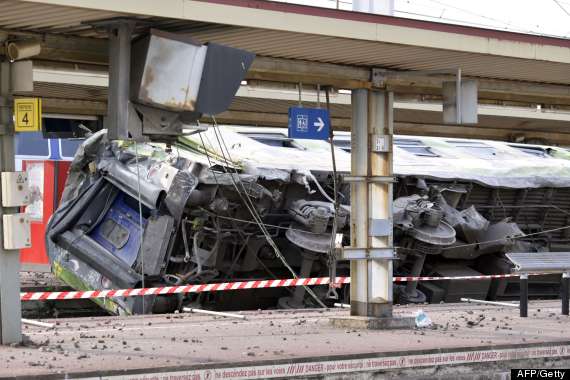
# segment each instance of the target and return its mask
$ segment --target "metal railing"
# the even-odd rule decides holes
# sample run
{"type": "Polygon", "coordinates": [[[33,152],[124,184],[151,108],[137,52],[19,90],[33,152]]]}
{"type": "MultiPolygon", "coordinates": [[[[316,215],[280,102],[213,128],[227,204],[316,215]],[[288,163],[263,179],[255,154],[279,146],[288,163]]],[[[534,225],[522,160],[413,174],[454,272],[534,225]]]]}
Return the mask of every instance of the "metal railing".
{"type": "Polygon", "coordinates": [[[522,253],[507,253],[506,256],[515,266],[514,271],[520,274],[520,317],[528,317],[528,273],[536,271],[562,274],[561,285],[561,303],[562,315],[569,315],[570,291],[569,287],[570,283],[570,252],[526,252],[522,253]]]}

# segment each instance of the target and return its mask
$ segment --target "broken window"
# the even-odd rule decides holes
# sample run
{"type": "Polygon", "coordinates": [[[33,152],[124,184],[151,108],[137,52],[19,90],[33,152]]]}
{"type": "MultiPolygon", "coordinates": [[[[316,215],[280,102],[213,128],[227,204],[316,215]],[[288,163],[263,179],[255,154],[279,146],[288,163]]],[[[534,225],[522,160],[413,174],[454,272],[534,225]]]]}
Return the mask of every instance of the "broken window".
{"type": "Polygon", "coordinates": [[[437,153],[433,152],[432,148],[424,144],[421,140],[417,139],[408,139],[394,138],[394,144],[399,147],[417,156],[436,157],[441,157],[437,153]]]}
{"type": "Polygon", "coordinates": [[[456,147],[461,149],[466,152],[472,155],[482,159],[491,159],[496,157],[498,153],[498,150],[492,146],[486,144],[482,142],[475,141],[459,140],[448,140],[447,143],[451,144],[456,147]]]}
{"type": "Polygon", "coordinates": [[[340,140],[334,139],[333,142],[334,145],[342,150],[350,153],[351,151],[351,141],[349,140],[340,140]]]}
{"type": "Polygon", "coordinates": [[[254,140],[269,146],[292,148],[302,150],[306,149],[292,139],[287,137],[282,134],[278,133],[254,133],[242,132],[241,134],[248,136],[254,140]]]}
{"type": "Polygon", "coordinates": [[[509,145],[509,146],[518,150],[525,153],[538,157],[546,158],[550,156],[549,155],[547,149],[545,148],[533,146],[519,145],[509,145]]]}
{"type": "Polygon", "coordinates": [[[103,238],[108,242],[116,249],[120,249],[124,247],[128,241],[130,235],[129,230],[121,225],[115,221],[111,219],[107,219],[102,223],[100,233],[103,238]]]}

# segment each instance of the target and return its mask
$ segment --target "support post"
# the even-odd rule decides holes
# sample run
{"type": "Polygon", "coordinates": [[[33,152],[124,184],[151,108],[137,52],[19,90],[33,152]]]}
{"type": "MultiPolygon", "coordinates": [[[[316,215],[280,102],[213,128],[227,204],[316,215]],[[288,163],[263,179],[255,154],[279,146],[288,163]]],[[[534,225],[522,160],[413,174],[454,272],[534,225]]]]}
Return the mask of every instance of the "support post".
{"type": "Polygon", "coordinates": [[[562,274],[561,287],[561,314],[564,315],[568,316],[569,314],[570,288],[569,290],[570,280],[570,272],[566,272],[562,274]]]}
{"type": "MultiPolygon", "coordinates": [[[[371,226],[373,221],[387,221],[391,228],[392,198],[392,183],[369,181],[371,177],[392,176],[392,163],[391,136],[393,132],[393,93],[384,91],[373,91],[359,89],[352,92],[352,104],[353,114],[351,175],[362,179],[351,184],[351,246],[361,248],[367,251],[376,248],[388,248],[392,246],[392,233],[378,233],[371,226]],[[381,138],[389,148],[385,150],[375,148],[379,143],[381,138]]],[[[392,261],[388,259],[375,259],[368,258],[351,261],[351,315],[365,317],[392,318],[392,261]]]]}
{"type": "MultiPolygon", "coordinates": [[[[22,343],[21,316],[20,285],[19,273],[20,267],[20,256],[18,250],[5,250],[3,243],[3,215],[17,212],[16,208],[5,208],[0,206],[0,344],[22,343]]],[[[10,86],[11,80],[11,64],[0,57],[0,172],[13,172],[15,167],[14,148],[14,132],[11,90],[10,86]]]]}
{"type": "Polygon", "coordinates": [[[133,25],[131,21],[120,20],[110,25],[109,42],[109,80],[108,111],[106,127],[108,128],[108,136],[110,140],[125,140],[129,138],[128,133],[130,77],[131,53],[131,40],[133,25]]]}
{"type": "Polygon", "coordinates": [[[520,317],[528,317],[528,274],[524,273],[520,273],[520,317]]]}

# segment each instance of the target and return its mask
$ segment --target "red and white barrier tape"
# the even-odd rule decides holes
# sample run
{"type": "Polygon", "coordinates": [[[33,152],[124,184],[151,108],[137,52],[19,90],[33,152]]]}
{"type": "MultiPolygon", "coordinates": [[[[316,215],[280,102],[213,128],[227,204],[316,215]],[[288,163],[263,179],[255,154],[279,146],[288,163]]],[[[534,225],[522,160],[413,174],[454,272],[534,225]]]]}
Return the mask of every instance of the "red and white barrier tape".
{"type": "MultiPolygon", "coordinates": [[[[519,274],[498,274],[496,275],[484,275],[472,276],[434,277],[394,277],[392,282],[424,281],[450,280],[476,280],[489,279],[504,278],[519,277],[519,274]]],[[[540,275],[547,274],[549,273],[529,273],[529,275],[540,275]]]]}
{"type": "MultiPolygon", "coordinates": [[[[27,292],[21,293],[21,301],[38,300],[53,300],[74,299],[123,297],[149,295],[163,295],[185,293],[195,293],[219,291],[247,289],[254,289],[283,287],[325,285],[330,283],[329,277],[323,277],[319,278],[307,278],[275,280],[264,280],[220,283],[189,285],[148,288],[111,290],[74,291],[52,292],[27,292]]],[[[338,284],[345,284],[350,282],[350,277],[337,277],[335,283],[338,284]]]]}
{"type": "MultiPolygon", "coordinates": [[[[326,285],[330,283],[329,277],[321,277],[319,278],[307,278],[275,280],[264,280],[220,283],[174,286],[151,288],[108,290],[72,291],[50,292],[24,292],[20,294],[21,301],[83,299],[104,298],[125,297],[149,295],[164,295],[186,293],[195,293],[247,289],[275,288],[282,287],[307,286],[326,285]]],[[[425,281],[452,280],[475,280],[499,278],[519,277],[519,274],[500,274],[498,275],[464,276],[446,277],[394,277],[392,282],[425,281]]],[[[336,285],[341,285],[350,283],[350,277],[337,277],[334,283],[336,285]]],[[[546,273],[529,273],[529,275],[538,275],[546,273]]]]}

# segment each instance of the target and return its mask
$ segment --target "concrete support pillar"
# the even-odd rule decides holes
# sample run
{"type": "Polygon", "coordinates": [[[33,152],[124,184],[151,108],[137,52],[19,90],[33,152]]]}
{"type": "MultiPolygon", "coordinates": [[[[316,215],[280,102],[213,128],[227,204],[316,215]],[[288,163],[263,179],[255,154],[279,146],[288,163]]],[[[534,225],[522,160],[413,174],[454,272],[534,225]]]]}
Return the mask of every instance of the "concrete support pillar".
{"type": "MultiPolygon", "coordinates": [[[[0,206],[0,344],[18,343],[22,342],[21,319],[20,283],[19,277],[20,259],[19,250],[3,250],[3,230],[2,215],[18,212],[16,208],[5,208],[0,206]]],[[[14,171],[15,162],[14,149],[14,129],[12,120],[13,116],[12,105],[13,100],[11,96],[10,79],[11,63],[3,61],[0,56],[0,172],[9,172],[14,171]]]]}
{"type": "Polygon", "coordinates": [[[366,253],[366,258],[351,261],[351,315],[356,316],[384,318],[392,318],[392,260],[380,258],[382,252],[389,252],[392,245],[392,183],[386,179],[392,175],[392,154],[391,143],[393,131],[393,94],[390,92],[359,89],[352,92],[352,105],[353,111],[351,176],[356,179],[351,183],[351,246],[366,253]]]}

